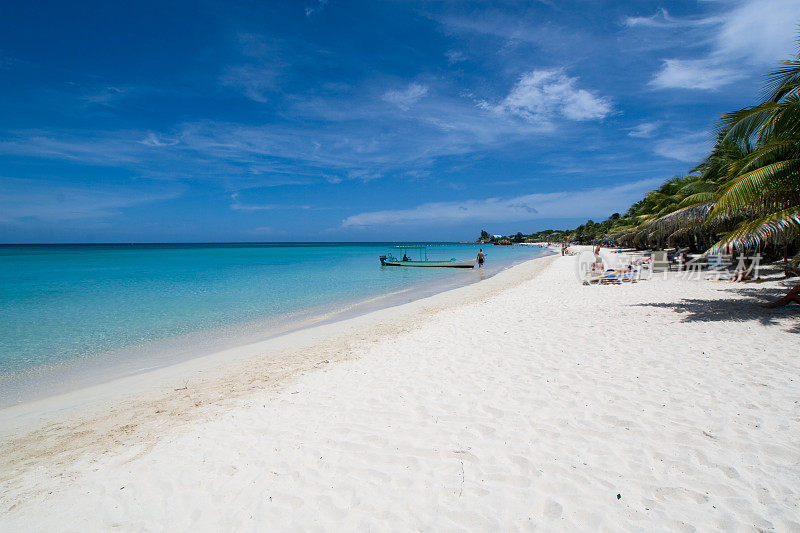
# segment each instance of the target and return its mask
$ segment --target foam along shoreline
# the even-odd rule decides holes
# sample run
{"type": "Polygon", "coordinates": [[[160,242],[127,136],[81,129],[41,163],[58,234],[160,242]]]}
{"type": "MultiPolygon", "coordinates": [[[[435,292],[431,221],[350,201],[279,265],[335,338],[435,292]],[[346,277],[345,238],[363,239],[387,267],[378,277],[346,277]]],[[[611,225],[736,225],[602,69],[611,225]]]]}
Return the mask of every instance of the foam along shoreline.
{"type": "Polygon", "coordinates": [[[684,280],[670,274],[635,284],[586,287],[575,276],[575,257],[549,256],[518,265],[488,280],[407,304],[283,337],[158,372],[161,380],[119,383],[113,390],[82,391],[59,401],[2,411],[0,424],[26,419],[44,428],[5,436],[0,449],[0,529],[243,529],[460,529],[679,530],[795,529],[799,528],[800,431],[796,403],[800,390],[796,309],[765,310],[756,305],[764,292],[780,290],[781,280],[748,286],[684,280]]]}
{"type": "Polygon", "coordinates": [[[361,300],[342,302],[338,305],[313,308],[263,320],[229,326],[217,329],[199,331],[149,342],[139,346],[126,347],[100,354],[14,374],[0,376],[0,410],[5,408],[71,392],[135,375],[150,372],[193,359],[264,341],[308,328],[349,319],[387,307],[397,306],[486,279],[517,264],[513,263],[493,265],[489,268],[462,276],[425,281],[411,287],[361,300]]]}

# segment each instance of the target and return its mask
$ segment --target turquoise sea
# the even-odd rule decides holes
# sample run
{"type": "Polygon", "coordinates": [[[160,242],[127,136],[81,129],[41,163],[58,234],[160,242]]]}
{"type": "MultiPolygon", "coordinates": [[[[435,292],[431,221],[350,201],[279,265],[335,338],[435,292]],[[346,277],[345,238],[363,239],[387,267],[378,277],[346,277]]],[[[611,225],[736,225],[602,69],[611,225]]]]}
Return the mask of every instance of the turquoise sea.
{"type": "MultiPolygon", "coordinates": [[[[456,286],[474,282],[516,263],[545,253],[536,246],[482,246],[488,254],[485,272],[457,269],[415,269],[380,266],[378,256],[392,250],[399,243],[266,243],[258,244],[0,245],[0,390],[0,405],[15,403],[32,395],[31,387],[65,388],[89,377],[92,367],[104,367],[107,376],[139,371],[249,341],[255,341],[303,325],[396,304],[456,286]]],[[[475,258],[478,244],[426,243],[430,259],[475,258]]]]}

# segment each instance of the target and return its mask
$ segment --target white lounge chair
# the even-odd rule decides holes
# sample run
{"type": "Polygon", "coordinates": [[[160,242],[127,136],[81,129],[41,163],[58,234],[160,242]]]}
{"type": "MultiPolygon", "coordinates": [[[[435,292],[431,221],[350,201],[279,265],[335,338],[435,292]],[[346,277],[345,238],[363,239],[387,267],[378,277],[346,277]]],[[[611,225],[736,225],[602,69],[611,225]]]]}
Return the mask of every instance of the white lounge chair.
{"type": "Polygon", "coordinates": [[[668,259],[668,255],[666,251],[654,251],[651,256],[651,271],[654,273],[670,271],[670,264],[668,259]]]}

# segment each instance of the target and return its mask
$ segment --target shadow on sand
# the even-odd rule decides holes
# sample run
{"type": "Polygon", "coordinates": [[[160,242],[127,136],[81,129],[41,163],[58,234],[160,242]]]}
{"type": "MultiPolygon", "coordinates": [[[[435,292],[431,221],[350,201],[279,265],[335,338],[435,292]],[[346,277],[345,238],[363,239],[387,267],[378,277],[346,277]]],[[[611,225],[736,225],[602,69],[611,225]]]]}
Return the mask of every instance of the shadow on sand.
{"type": "MultiPolygon", "coordinates": [[[[790,304],[786,307],[771,309],[765,308],[764,304],[778,299],[786,294],[786,288],[775,288],[743,287],[731,290],[743,297],[739,299],[684,299],[677,303],[645,303],[636,305],[644,307],[656,307],[673,310],[677,313],[684,314],[683,322],[746,321],[757,321],[764,325],[771,325],[780,326],[779,319],[800,319],[800,305],[790,304]]],[[[800,333],[800,321],[796,321],[787,330],[792,333],[800,333]]]]}

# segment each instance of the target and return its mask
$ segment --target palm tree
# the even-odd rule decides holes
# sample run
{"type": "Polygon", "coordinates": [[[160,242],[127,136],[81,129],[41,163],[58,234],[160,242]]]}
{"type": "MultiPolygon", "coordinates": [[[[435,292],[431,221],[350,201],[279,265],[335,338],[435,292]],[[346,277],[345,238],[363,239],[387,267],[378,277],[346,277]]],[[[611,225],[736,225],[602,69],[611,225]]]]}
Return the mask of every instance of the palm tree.
{"type": "MultiPolygon", "coordinates": [[[[764,101],[760,104],[724,115],[720,120],[717,142],[709,156],[686,176],[673,178],[632,206],[625,215],[611,222],[608,233],[622,244],[660,246],[664,244],[690,243],[711,251],[727,249],[745,250],[772,245],[777,247],[797,240],[800,235],[800,54],[769,75],[764,101]]],[[[800,263],[800,253],[794,259],[795,269],[800,263]]]]}
{"type": "Polygon", "coordinates": [[[702,223],[708,211],[706,197],[716,191],[716,184],[698,173],[683,177],[676,177],[667,181],[657,190],[646,194],[645,198],[633,206],[623,218],[612,228],[615,238],[621,242],[635,245],[648,244],[660,246],[666,243],[692,243],[693,239],[701,230],[702,223]]]}
{"type": "Polygon", "coordinates": [[[721,121],[721,142],[740,147],[745,155],[740,164],[721,185],[715,203],[709,214],[709,222],[737,220],[736,226],[715,245],[713,249],[758,247],[768,243],[778,244],[790,241],[800,236],[800,56],[794,60],[785,62],[784,67],[771,74],[768,86],[768,98],[763,104],[726,114],[721,121]]]}
{"type": "MultiPolygon", "coordinates": [[[[721,236],[711,248],[711,252],[726,249],[749,249],[761,247],[769,243],[776,245],[785,244],[800,236],[800,56],[770,75],[765,101],[759,105],[726,114],[720,121],[720,132],[714,148],[707,158],[691,171],[699,177],[684,184],[674,195],[680,199],[676,209],[661,211],[634,230],[652,235],[669,233],[668,241],[690,234],[702,240],[712,236],[721,236]]],[[[795,261],[800,262],[800,254],[795,261]]]]}

